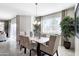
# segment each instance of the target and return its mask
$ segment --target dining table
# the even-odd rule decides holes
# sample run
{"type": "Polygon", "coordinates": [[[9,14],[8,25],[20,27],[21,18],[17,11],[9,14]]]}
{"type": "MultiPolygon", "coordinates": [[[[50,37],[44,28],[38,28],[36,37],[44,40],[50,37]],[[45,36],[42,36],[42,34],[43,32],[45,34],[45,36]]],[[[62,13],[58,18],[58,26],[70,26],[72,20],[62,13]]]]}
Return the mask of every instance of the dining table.
{"type": "Polygon", "coordinates": [[[29,37],[31,41],[33,41],[37,42],[37,56],[41,56],[40,48],[40,44],[44,44],[49,41],[49,37],[39,37],[41,38],[35,37],[29,37]]]}

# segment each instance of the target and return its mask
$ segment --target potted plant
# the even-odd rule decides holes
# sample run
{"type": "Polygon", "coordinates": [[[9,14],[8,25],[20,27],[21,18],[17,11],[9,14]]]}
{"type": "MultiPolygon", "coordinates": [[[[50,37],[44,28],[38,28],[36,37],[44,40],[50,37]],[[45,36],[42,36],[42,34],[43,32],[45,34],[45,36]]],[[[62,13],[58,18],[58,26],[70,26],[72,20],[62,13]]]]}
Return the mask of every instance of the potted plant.
{"type": "Polygon", "coordinates": [[[71,42],[69,42],[69,38],[72,36],[74,36],[75,32],[75,31],[74,27],[75,29],[74,24],[74,19],[68,16],[64,17],[64,18],[61,22],[60,24],[62,32],[63,35],[65,40],[64,39],[64,44],[65,48],[69,49],[71,45],[71,42]]]}

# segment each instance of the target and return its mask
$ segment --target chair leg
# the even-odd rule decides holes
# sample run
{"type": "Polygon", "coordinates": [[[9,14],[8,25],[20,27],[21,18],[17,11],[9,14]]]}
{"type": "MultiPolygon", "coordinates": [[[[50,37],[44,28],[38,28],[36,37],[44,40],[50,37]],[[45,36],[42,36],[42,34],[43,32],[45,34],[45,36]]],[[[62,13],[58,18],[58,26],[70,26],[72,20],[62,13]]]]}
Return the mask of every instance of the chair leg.
{"type": "Polygon", "coordinates": [[[56,53],[58,57],[58,50],[56,50],[56,53]]]}
{"type": "Polygon", "coordinates": [[[31,49],[30,51],[30,57],[31,55],[31,49]]]}
{"type": "Polygon", "coordinates": [[[26,55],[26,48],[24,48],[24,52],[26,55]]]}

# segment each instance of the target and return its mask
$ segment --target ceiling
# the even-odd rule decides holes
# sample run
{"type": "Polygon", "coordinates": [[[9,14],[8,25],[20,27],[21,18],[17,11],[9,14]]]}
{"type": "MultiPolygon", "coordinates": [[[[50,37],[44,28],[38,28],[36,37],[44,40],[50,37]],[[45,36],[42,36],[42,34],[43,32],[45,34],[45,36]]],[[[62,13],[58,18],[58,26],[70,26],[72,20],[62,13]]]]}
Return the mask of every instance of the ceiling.
{"type": "MultiPolygon", "coordinates": [[[[10,19],[16,16],[17,15],[27,15],[36,16],[36,7],[35,3],[0,3],[0,18],[1,20],[5,20],[10,19]]],[[[45,15],[56,12],[69,8],[75,5],[74,3],[38,3],[37,8],[37,16],[41,16],[45,15]]]]}

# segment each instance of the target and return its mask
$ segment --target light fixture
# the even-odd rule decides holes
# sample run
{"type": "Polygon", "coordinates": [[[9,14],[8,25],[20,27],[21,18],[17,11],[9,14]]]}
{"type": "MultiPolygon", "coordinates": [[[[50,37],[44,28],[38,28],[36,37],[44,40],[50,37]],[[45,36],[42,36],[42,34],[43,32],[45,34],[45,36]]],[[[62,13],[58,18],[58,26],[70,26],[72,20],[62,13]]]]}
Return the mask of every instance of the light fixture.
{"type": "MultiPolygon", "coordinates": [[[[35,17],[36,16],[37,18],[37,5],[39,4],[35,3],[36,11],[35,17]]],[[[36,19],[33,23],[33,25],[39,24],[38,23],[36,19]]]]}
{"type": "Polygon", "coordinates": [[[42,23],[38,22],[37,24],[40,25],[42,23]]]}
{"type": "Polygon", "coordinates": [[[35,3],[36,7],[36,18],[37,16],[37,7],[38,3],[35,3]]]}
{"type": "MultiPolygon", "coordinates": [[[[42,23],[36,19],[38,18],[36,18],[34,22],[33,21],[33,25],[40,25],[42,23]]],[[[35,16],[37,17],[37,7],[38,3],[35,3],[36,9],[36,15],[35,16]]]]}
{"type": "Polygon", "coordinates": [[[36,25],[37,23],[37,21],[35,21],[34,20],[33,25],[36,25]]]}

